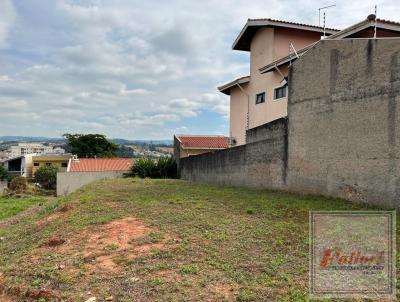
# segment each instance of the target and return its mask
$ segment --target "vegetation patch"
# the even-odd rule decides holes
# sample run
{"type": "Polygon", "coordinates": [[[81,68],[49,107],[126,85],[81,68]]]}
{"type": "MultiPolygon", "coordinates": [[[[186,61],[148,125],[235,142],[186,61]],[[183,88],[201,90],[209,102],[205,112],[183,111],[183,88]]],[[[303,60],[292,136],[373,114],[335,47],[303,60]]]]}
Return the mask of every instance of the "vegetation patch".
{"type": "Polygon", "coordinates": [[[27,216],[22,216],[14,223],[0,227],[0,237],[5,237],[0,246],[0,271],[3,277],[3,286],[12,301],[85,301],[95,296],[99,302],[113,297],[113,301],[293,301],[308,301],[308,224],[309,210],[367,210],[373,208],[337,199],[309,196],[301,196],[270,191],[233,188],[186,182],[178,180],[125,179],[98,181],[64,198],[48,200],[44,206],[27,216]],[[55,237],[66,241],[52,247],[46,243],[55,237]],[[45,296],[31,296],[41,292],[45,296]]]}

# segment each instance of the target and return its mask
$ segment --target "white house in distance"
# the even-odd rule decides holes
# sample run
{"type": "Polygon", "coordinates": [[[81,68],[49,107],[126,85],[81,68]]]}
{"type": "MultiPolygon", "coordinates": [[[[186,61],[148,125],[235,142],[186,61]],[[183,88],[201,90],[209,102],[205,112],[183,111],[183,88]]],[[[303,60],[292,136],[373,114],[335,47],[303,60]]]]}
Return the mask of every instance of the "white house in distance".
{"type": "Polygon", "coordinates": [[[42,155],[43,154],[52,153],[53,151],[53,147],[51,146],[46,146],[42,144],[38,143],[20,143],[16,146],[11,146],[10,149],[11,153],[11,157],[15,157],[22,156],[30,154],[42,155]]]}

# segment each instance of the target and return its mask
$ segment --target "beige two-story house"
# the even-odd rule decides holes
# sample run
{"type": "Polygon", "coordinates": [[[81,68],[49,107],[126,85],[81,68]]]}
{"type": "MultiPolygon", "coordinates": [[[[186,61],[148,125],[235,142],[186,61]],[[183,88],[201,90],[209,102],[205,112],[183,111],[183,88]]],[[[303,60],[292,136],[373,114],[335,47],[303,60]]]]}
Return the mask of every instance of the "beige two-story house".
{"type": "Polygon", "coordinates": [[[287,79],[289,68],[292,62],[304,54],[323,38],[328,39],[368,39],[375,38],[380,39],[400,37],[400,22],[377,19],[375,15],[369,15],[365,20],[341,30],[329,29],[311,25],[267,19],[249,19],[232,46],[234,50],[246,51],[250,52],[250,75],[242,77],[218,87],[219,91],[230,96],[230,133],[232,145],[241,145],[246,143],[246,130],[256,127],[287,115],[287,96],[288,92],[287,79]]]}
{"type": "Polygon", "coordinates": [[[291,55],[295,58],[297,52],[320,40],[324,33],[328,36],[337,32],[338,30],[303,24],[267,19],[249,19],[234,42],[231,49],[250,52],[250,74],[218,87],[219,91],[230,96],[230,135],[235,145],[241,145],[246,143],[246,130],[256,127],[287,115],[287,85],[288,65],[284,66],[266,74],[261,74],[259,69],[281,58],[291,55]]]}

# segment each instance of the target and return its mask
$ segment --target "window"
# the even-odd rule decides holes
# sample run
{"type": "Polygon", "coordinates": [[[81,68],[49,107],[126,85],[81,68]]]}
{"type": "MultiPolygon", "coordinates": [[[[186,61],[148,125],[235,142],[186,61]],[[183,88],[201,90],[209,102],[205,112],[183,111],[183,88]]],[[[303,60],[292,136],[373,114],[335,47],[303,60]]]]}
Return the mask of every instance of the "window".
{"type": "Polygon", "coordinates": [[[286,83],[284,86],[276,88],[274,91],[274,99],[278,99],[283,98],[287,96],[287,89],[288,85],[286,83]]]}
{"type": "Polygon", "coordinates": [[[46,166],[52,166],[52,164],[50,163],[46,163],[46,166]]]}
{"type": "Polygon", "coordinates": [[[61,163],[61,167],[62,167],[66,168],[68,165],[68,163],[61,163]]]}
{"type": "Polygon", "coordinates": [[[39,166],[39,163],[34,163],[34,167],[35,165],[36,167],[39,166]]]}
{"type": "Polygon", "coordinates": [[[265,92],[263,92],[256,95],[256,104],[264,103],[265,101],[265,92]]]}

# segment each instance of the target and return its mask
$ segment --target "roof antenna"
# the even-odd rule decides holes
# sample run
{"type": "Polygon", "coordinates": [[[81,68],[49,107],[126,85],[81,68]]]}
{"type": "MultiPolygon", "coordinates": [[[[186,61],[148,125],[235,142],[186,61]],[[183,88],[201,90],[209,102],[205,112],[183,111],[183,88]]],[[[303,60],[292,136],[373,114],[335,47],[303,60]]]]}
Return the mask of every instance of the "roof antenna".
{"type": "Polygon", "coordinates": [[[321,26],[321,10],[325,10],[329,8],[334,7],[337,5],[335,4],[331,4],[333,5],[329,5],[327,6],[318,8],[319,14],[319,26],[321,26]]]}
{"type": "Polygon", "coordinates": [[[377,5],[375,5],[375,18],[374,22],[375,20],[374,25],[374,39],[378,38],[377,37],[377,5]]]}

